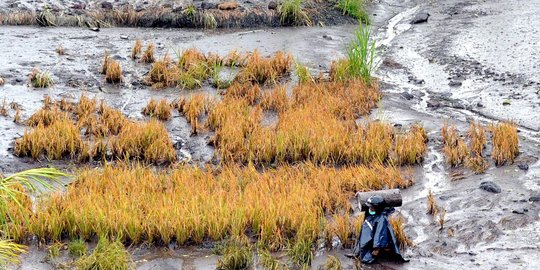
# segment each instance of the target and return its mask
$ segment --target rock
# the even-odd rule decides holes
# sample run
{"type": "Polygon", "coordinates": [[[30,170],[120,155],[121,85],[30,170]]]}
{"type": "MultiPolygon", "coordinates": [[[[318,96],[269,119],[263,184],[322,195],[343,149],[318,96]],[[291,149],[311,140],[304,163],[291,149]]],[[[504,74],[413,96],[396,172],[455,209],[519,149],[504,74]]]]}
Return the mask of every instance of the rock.
{"type": "Polygon", "coordinates": [[[540,202],[540,194],[536,194],[538,195],[533,195],[529,198],[529,202],[540,202]]]}
{"type": "Polygon", "coordinates": [[[101,30],[97,27],[91,27],[93,28],[89,28],[89,30],[96,32],[99,32],[101,30]]]}
{"type": "Polygon", "coordinates": [[[270,1],[268,4],[268,9],[271,10],[277,10],[278,6],[277,2],[275,1],[270,1]]]}
{"type": "Polygon", "coordinates": [[[528,164],[524,163],[521,163],[517,165],[518,168],[522,170],[527,171],[529,168],[528,164]]]}
{"type": "Polygon", "coordinates": [[[501,193],[501,189],[499,185],[492,181],[485,181],[480,183],[480,189],[482,189],[489,192],[496,193],[501,193]]]}
{"type": "Polygon", "coordinates": [[[411,100],[415,97],[413,95],[407,92],[402,92],[401,96],[407,100],[411,100]]]}
{"type": "Polygon", "coordinates": [[[439,101],[435,100],[428,100],[427,103],[427,107],[431,108],[435,108],[436,109],[440,107],[441,107],[441,103],[439,101]]]}
{"type": "Polygon", "coordinates": [[[113,7],[112,3],[104,1],[104,2],[101,3],[101,8],[103,9],[112,10],[113,8],[113,7]]]}
{"type": "Polygon", "coordinates": [[[502,105],[504,106],[511,105],[511,102],[508,100],[504,100],[506,101],[503,101],[502,105]]]}
{"type": "Polygon", "coordinates": [[[234,1],[228,1],[230,2],[225,2],[221,3],[218,5],[218,9],[223,10],[233,10],[239,7],[240,5],[238,2],[234,1]]]}
{"type": "Polygon", "coordinates": [[[451,87],[458,87],[462,85],[462,82],[460,81],[451,80],[448,85],[451,87]]]}
{"type": "Polygon", "coordinates": [[[416,14],[414,18],[412,19],[411,24],[427,23],[425,22],[427,22],[429,17],[430,17],[430,14],[426,12],[423,12],[416,14]]]}
{"type": "Polygon", "coordinates": [[[483,103],[479,101],[477,104],[477,107],[482,108],[484,107],[484,104],[483,103]]]}
{"type": "Polygon", "coordinates": [[[215,9],[217,8],[217,4],[213,3],[206,2],[202,2],[200,6],[201,9],[206,10],[211,9],[215,9]]]}
{"type": "Polygon", "coordinates": [[[120,38],[123,39],[127,40],[128,38],[128,36],[126,35],[121,35],[120,38]]]}
{"type": "Polygon", "coordinates": [[[512,213],[519,214],[524,214],[524,211],[521,209],[516,209],[512,211],[512,213]]]}
{"type": "Polygon", "coordinates": [[[72,8],[73,9],[77,9],[81,10],[86,8],[86,4],[82,3],[77,3],[73,5],[72,8]]]}
{"type": "Polygon", "coordinates": [[[333,38],[331,36],[324,34],[322,37],[325,39],[329,40],[333,40],[333,38]]]}

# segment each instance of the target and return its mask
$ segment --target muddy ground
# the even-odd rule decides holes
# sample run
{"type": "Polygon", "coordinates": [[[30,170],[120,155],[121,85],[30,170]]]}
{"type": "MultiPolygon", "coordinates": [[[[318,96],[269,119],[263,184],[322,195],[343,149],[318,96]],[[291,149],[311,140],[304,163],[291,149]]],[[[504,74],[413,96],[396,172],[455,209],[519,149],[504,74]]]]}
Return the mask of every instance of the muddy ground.
{"type": "MultiPolygon", "coordinates": [[[[374,2],[369,9],[379,47],[380,67],[377,72],[384,95],[380,110],[374,111],[373,117],[404,125],[419,121],[425,126],[429,134],[428,152],[424,164],[415,168],[415,185],[403,192],[405,204],[400,210],[407,220],[406,230],[416,245],[404,253],[412,261],[402,265],[383,263],[369,268],[378,269],[540,269],[540,261],[536,258],[540,251],[540,202],[529,202],[529,197],[540,193],[540,119],[537,112],[540,105],[539,45],[540,39],[540,7],[535,0],[524,0],[518,5],[509,1],[444,0],[434,1],[389,1],[374,2]],[[520,155],[515,163],[496,168],[493,164],[485,174],[476,175],[465,169],[451,169],[445,163],[441,152],[440,129],[445,121],[456,124],[464,133],[470,120],[478,120],[485,124],[504,119],[514,120],[520,127],[520,155]],[[427,190],[432,190],[441,206],[447,209],[446,221],[442,231],[425,212],[427,190]],[[479,189],[480,181],[495,181],[503,191],[496,194],[479,189]],[[427,23],[410,25],[411,18],[422,11],[431,14],[427,23]],[[528,170],[518,169],[519,164],[528,164],[528,170]]],[[[6,79],[6,85],[0,88],[0,99],[22,104],[24,120],[42,105],[43,96],[78,98],[82,92],[104,99],[130,117],[143,118],[140,112],[150,97],[165,97],[172,100],[182,94],[191,94],[174,89],[155,91],[140,85],[139,81],[149,69],[148,65],[134,63],[128,56],[135,37],[156,44],[160,54],[190,47],[224,54],[234,47],[248,52],[256,48],[266,55],[278,50],[287,50],[316,73],[328,69],[330,61],[342,56],[356,26],[342,25],[322,28],[277,28],[211,32],[178,30],[114,28],[96,32],[71,28],[0,27],[0,47],[9,49],[0,51],[0,75],[6,79]],[[124,67],[125,82],[119,87],[108,86],[98,71],[104,50],[108,50],[124,67]],[[27,88],[27,76],[35,65],[51,72],[57,84],[48,90],[27,88]],[[58,56],[54,49],[62,44],[68,55],[58,56]]],[[[181,249],[131,247],[138,269],[213,269],[217,258],[206,246],[181,249]]],[[[179,154],[194,163],[211,162],[214,150],[206,144],[209,134],[190,136],[190,128],[183,117],[176,116],[166,124],[174,141],[182,142],[179,154]]],[[[38,162],[14,157],[10,151],[13,140],[24,132],[24,127],[13,123],[11,118],[0,117],[0,170],[9,173],[26,168],[50,165],[47,161],[38,162]]],[[[44,261],[45,251],[33,245],[18,269],[54,269],[54,265],[44,261]]],[[[353,269],[353,262],[343,257],[347,250],[336,249],[317,253],[313,269],[324,263],[327,254],[337,254],[346,268],[353,269]]],[[[51,163],[55,166],[76,167],[80,164],[51,163]]],[[[208,86],[199,91],[214,91],[208,86]]]]}

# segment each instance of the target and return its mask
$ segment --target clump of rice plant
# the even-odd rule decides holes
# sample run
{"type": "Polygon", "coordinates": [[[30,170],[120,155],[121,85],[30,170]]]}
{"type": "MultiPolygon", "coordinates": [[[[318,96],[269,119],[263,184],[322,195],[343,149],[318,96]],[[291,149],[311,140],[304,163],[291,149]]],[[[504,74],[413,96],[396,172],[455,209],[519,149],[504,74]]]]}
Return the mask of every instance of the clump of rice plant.
{"type": "Polygon", "coordinates": [[[101,70],[101,74],[105,75],[107,72],[107,68],[109,67],[109,63],[112,59],[109,54],[108,51],[105,51],[104,56],[102,63],[101,70]]]}
{"type": "Polygon", "coordinates": [[[271,270],[275,270],[288,269],[287,265],[281,262],[273,256],[272,255],[269,251],[265,249],[266,250],[261,250],[258,252],[260,264],[265,268],[263,269],[271,270]]]}
{"type": "Polygon", "coordinates": [[[87,251],[87,248],[84,240],[80,239],[75,239],[77,240],[73,240],[68,243],[68,248],[69,254],[76,257],[80,257],[86,255],[87,251]]]}
{"type": "Polygon", "coordinates": [[[441,131],[442,136],[443,140],[443,152],[445,156],[447,163],[454,167],[463,164],[468,156],[468,149],[466,144],[463,138],[459,137],[455,126],[450,127],[445,123],[441,131]]]}
{"type": "Polygon", "coordinates": [[[329,255],[325,263],[322,267],[322,270],[343,270],[343,267],[339,258],[335,256],[329,255]]]}
{"type": "Polygon", "coordinates": [[[487,141],[484,129],[479,122],[475,123],[474,122],[470,124],[469,130],[467,134],[469,141],[469,150],[470,156],[466,158],[465,162],[465,166],[470,169],[477,174],[483,173],[489,166],[488,162],[483,157],[483,151],[486,146],[487,141]]]}
{"type": "Polygon", "coordinates": [[[507,162],[513,163],[515,159],[519,153],[519,139],[516,125],[511,122],[502,122],[491,126],[490,128],[492,135],[492,143],[493,145],[492,156],[497,166],[502,165],[507,162]]]}
{"type": "Polygon", "coordinates": [[[222,252],[223,256],[217,261],[216,270],[231,270],[233,269],[244,270],[250,269],[253,264],[253,252],[248,244],[244,243],[236,243],[236,241],[231,241],[234,243],[228,243],[224,248],[222,252]]]}
{"type": "Polygon", "coordinates": [[[201,93],[193,95],[188,99],[183,97],[178,101],[176,105],[179,112],[186,117],[187,121],[191,124],[192,128],[192,133],[197,134],[201,129],[201,125],[198,120],[206,113],[209,111],[212,104],[212,100],[204,94],[201,93]]]}
{"type": "Polygon", "coordinates": [[[64,247],[63,243],[59,242],[55,242],[47,248],[47,256],[50,258],[56,258],[60,256],[60,253],[63,247],[64,247]]]}
{"type": "Polygon", "coordinates": [[[280,51],[276,52],[273,57],[265,58],[261,56],[259,51],[255,50],[250,56],[246,58],[246,63],[242,70],[241,69],[236,78],[239,82],[250,82],[262,84],[269,82],[276,83],[279,78],[289,73],[291,69],[293,59],[291,55],[280,51]]]}
{"type": "Polygon", "coordinates": [[[38,88],[46,88],[50,87],[55,84],[51,74],[50,73],[46,71],[42,71],[36,68],[34,68],[31,73],[29,77],[30,83],[33,87],[38,88]]]}
{"type": "Polygon", "coordinates": [[[481,156],[479,155],[473,155],[471,156],[466,158],[465,162],[465,166],[477,174],[480,174],[485,172],[489,166],[489,164],[487,160],[481,156]]]}
{"type": "Polygon", "coordinates": [[[122,70],[119,62],[111,59],[107,61],[107,66],[105,76],[107,82],[110,83],[117,83],[121,82],[123,78],[122,74],[122,70]]]}
{"type": "Polygon", "coordinates": [[[290,260],[295,264],[302,267],[311,265],[314,256],[313,254],[312,247],[313,243],[308,239],[298,238],[287,251],[287,255],[288,255],[290,260]]]}
{"type": "Polygon", "coordinates": [[[418,164],[422,163],[425,153],[427,149],[426,143],[428,138],[424,128],[420,124],[416,124],[411,127],[410,131],[404,134],[400,134],[396,135],[395,141],[394,152],[393,150],[394,156],[393,160],[397,165],[408,164],[418,164]]]}
{"type": "Polygon", "coordinates": [[[440,228],[440,230],[443,230],[446,216],[446,210],[445,208],[441,208],[441,210],[439,212],[438,221],[440,228]]]}
{"type": "Polygon", "coordinates": [[[123,159],[129,159],[142,160],[151,163],[161,164],[174,162],[177,158],[175,149],[165,126],[157,120],[152,119],[150,122],[132,123],[127,123],[118,134],[111,142],[112,152],[114,156],[123,159]]]}
{"type": "Polygon", "coordinates": [[[75,263],[78,269],[83,270],[107,269],[122,270],[128,270],[132,265],[132,260],[130,255],[119,240],[113,241],[109,241],[106,237],[101,237],[96,247],[90,255],[84,256],[79,259],[75,263]]]}
{"type": "Polygon", "coordinates": [[[152,63],[155,61],[154,54],[154,46],[153,44],[149,44],[143,54],[140,61],[143,63],[152,63]]]}
{"type": "Polygon", "coordinates": [[[16,123],[20,123],[21,121],[21,114],[20,109],[17,108],[15,113],[13,122],[16,123]]]}
{"type": "Polygon", "coordinates": [[[315,82],[312,76],[308,67],[300,63],[296,63],[296,74],[298,78],[300,84],[309,83],[315,82]]]}
{"type": "Polygon", "coordinates": [[[217,26],[217,22],[213,14],[209,12],[204,12],[202,16],[203,26],[206,29],[215,29],[217,26]]]}
{"type": "Polygon", "coordinates": [[[43,155],[52,160],[60,160],[67,156],[73,159],[76,159],[86,154],[86,145],[82,139],[78,128],[68,119],[62,119],[52,123],[53,124],[47,127],[40,125],[30,131],[25,131],[23,137],[16,140],[15,143],[15,155],[20,156],[28,156],[37,159],[43,155]]]}
{"type": "Polygon", "coordinates": [[[61,45],[59,45],[56,49],[56,53],[59,55],[65,55],[65,48],[61,45]]]}
{"type": "Polygon", "coordinates": [[[0,78],[0,86],[3,86],[5,83],[5,79],[1,77],[0,78]]]}
{"type": "Polygon", "coordinates": [[[401,251],[407,247],[412,247],[414,244],[410,238],[406,235],[404,228],[405,224],[405,220],[401,214],[394,214],[390,216],[389,220],[390,224],[392,227],[398,243],[397,243],[400,247],[401,251]]]}
{"type": "Polygon", "coordinates": [[[141,53],[142,51],[142,43],[140,39],[136,39],[135,43],[132,49],[131,56],[132,59],[137,59],[141,53]]]}
{"type": "Polygon", "coordinates": [[[46,127],[58,121],[63,119],[67,119],[68,117],[67,113],[61,111],[56,108],[54,109],[41,109],[34,113],[26,122],[27,126],[35,127],[41,125],[46,127]]]}
{"type": "Polygon", "coordinates": [[[287,93],[286,87],[282,85],[276,85],[273,89],[265,91],[262,96],[260,104],[263,109],[279,112],[283,112],[289,108],[290,102],[287,93]]]}
{"type": "Polygon", "coordinates": [[[147,105],[143,110],[142,113],[145,115],[157,118],[158,119],[164,121],[169,120],[172,114],[171,112],[172,108],[172,107],[170,103],[165,99],[160,99],[162,100],[157,101],[152,98],[151,99],[147,105]]]}
{"type": "Polygon", "coordinates": [[[433,216],[436,216],[438,212],[438,208],[437,203],[433,194],[431,190],[429,190],[427,198],[427,213],[433,216]]]}
{"type": "Polygon", "coordinates": [[[182,14],[186,16],[188,18],[193,22],[194,22],[196,13],[197,11],[195,6],[191,4],[192,5],[188,5],[182,12],[182,14]]]}
{"type": "Polygon", "coordinates": [[[9,116],[9,110],[7,106],[6,100],[4,98],[0,107],[0,116],[4,116],[5,117],[9,116]]]}
{"type": "Polygon", "coordinates": [[[371,39],[371,30],[367,26],[360,25],[358,29],[355,31],[355,35],[353,41],[349,45],[347,49],[348,75],[351,78],[359,78],[365,83],[369,85],[372,83],[371,73],[376,69],[375,56],[375,47],[376,49],[375,41],[371,39]]]}
{"type": "Polygon", "coordinates": [[[284,1],[277,11],[279,11],[281,24],[286,25],[302,25],[311,26],[312,22],[310,18],[306,12],[302,7],[302,0],[284,0],[284,1]]]}
{"type": "Polygon", "coordinates": [[[337,6],[337,8],[343,12],[343,15],[348,15],[364,23],[369,23],[369,18],[367,13],[365,9],[365,5],[364,0],[339,0],[337,6]]]}

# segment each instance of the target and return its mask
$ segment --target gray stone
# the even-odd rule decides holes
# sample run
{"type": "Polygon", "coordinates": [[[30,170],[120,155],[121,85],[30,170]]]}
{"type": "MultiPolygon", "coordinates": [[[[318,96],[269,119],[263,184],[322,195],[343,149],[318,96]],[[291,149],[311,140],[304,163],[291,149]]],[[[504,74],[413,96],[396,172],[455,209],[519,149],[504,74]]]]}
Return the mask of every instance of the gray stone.
{"type": "Polygon", "coordinates": [[[427,22],[429,17],[430,17],[430,14],[426,12],[423,12],[416,14],[414,18],[412,19],[411,24],[427,23],[425,22],[427,22]]]}
{"type": "Polygon", "coordinates": [[[499,185],[492,181],[485,181],[480,184],[480,189],[482,189],[489,192],[496,193],[501,193],[501,189],[499,185]]]}
{"type": "Polygon", "coordinates": [[[278,7],[278,5],[276,1],[270,1],[268,4],[268,9],[271,10],[276,10],[278,7]]]}
{"type": "Polygon", "coordinates": [[[104,2],[101,3],[101,8],[109,10],[112,10],[113,8],[113,7],[112,3],[104,1],[104,2]]]}

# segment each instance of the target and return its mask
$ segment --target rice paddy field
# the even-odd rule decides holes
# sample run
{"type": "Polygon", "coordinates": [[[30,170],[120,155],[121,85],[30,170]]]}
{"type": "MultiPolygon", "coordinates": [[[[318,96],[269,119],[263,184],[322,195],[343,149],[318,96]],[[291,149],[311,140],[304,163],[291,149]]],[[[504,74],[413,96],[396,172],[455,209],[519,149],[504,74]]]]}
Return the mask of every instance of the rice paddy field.
{"type": "Polygon", "coordinates": [[[9,269],[491,269],[535,269],[540,267],[534,255],[539,251],[540,195],[540,127],[537,117],[539,78],[531,65],[538,56],[529,50],[540,39],[534,23],[524,23],[518,18],[536,16],[534,1],[525,1],[529,9],[500,1],[406,1],[368,2],[358,1],[316,2],[286,0],[282,2],[196,2],[122,1],[110,2],[88,1],[6,1],[0,17],[0,91],[0,215],[0,265],[9,269]],[[354,196],[357,192],[400,188],[404,204],[389,218],[408,264],[383,260],[368,266],[344,256],[351,251],[364,219],[354,196]],[[526,35],[516,40],[515,30],[505,28],[499,39],[495,33],[504,22],[504,14],[517,18],[514,26],[526,35]],[[425,23],[411,23],[425,12],[431,14],[425,23]],[[31,181],[18,183],[26,169],[31,181]],[[515,53],[512,41],[523,50],[515,53]]]}

